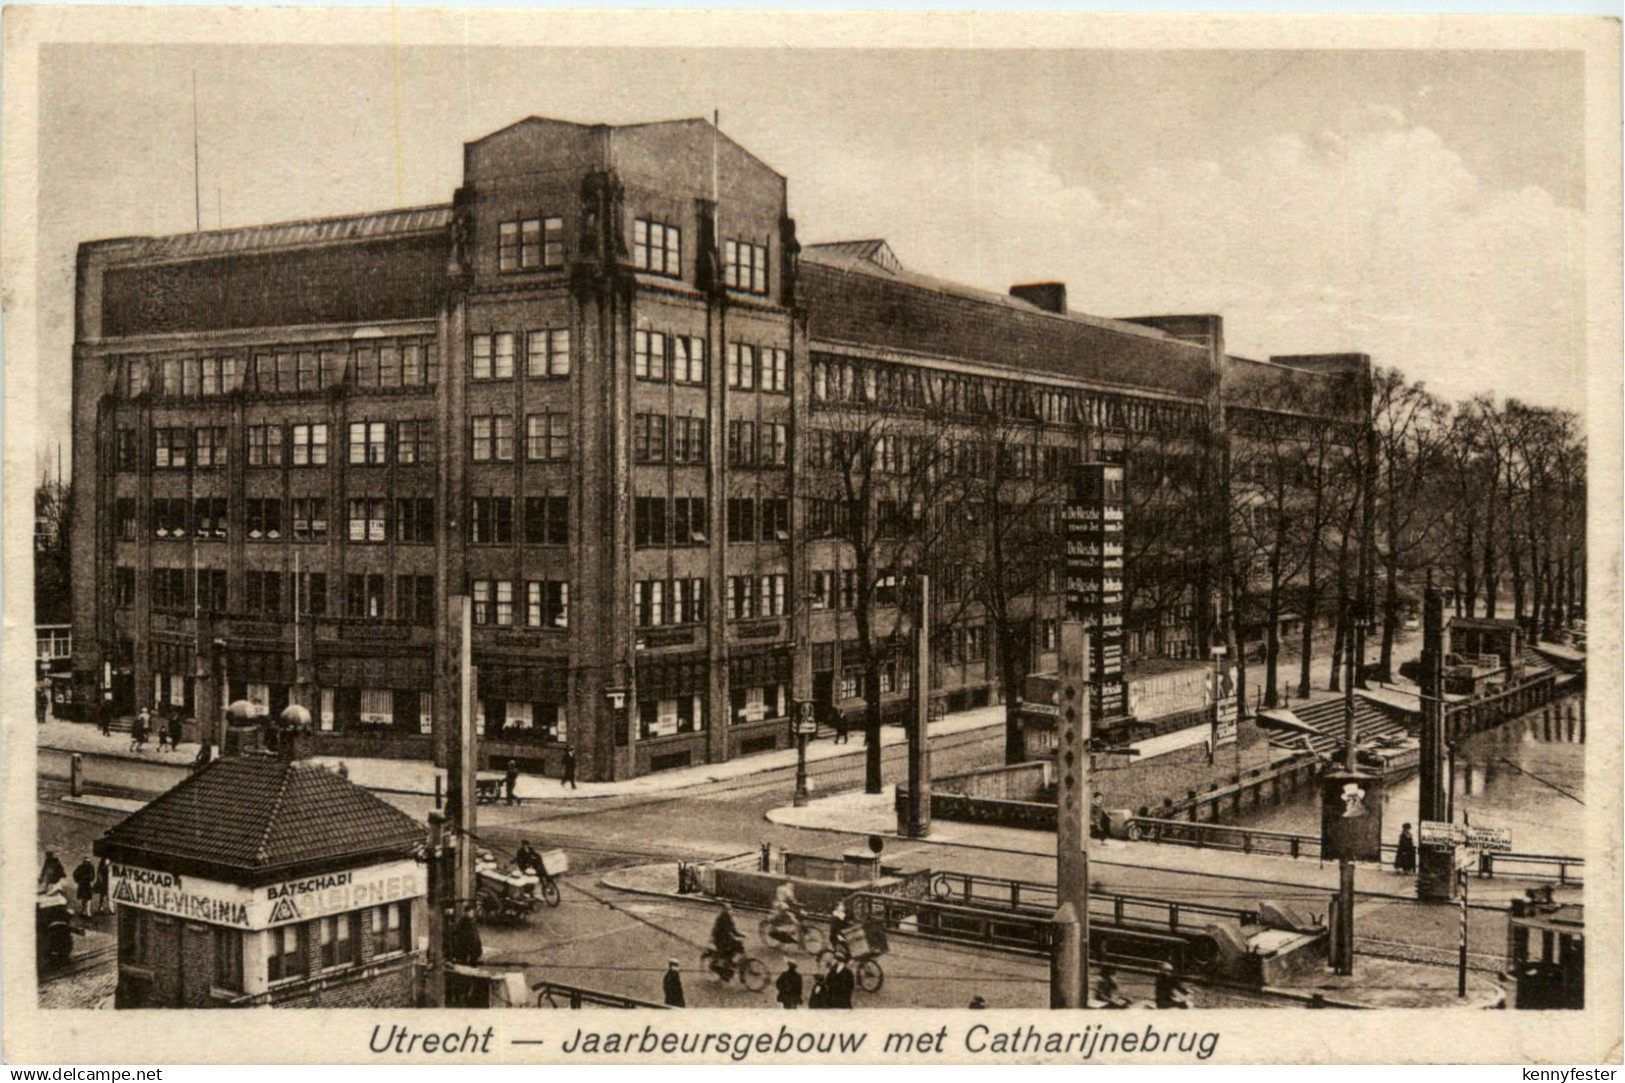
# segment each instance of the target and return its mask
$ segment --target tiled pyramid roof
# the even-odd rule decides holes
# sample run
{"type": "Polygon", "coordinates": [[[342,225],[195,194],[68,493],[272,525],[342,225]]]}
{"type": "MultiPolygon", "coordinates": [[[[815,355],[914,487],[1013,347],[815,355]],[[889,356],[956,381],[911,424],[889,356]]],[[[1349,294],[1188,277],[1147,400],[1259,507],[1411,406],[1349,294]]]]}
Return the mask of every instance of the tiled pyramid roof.
{"type": "Polygon", "coordinates": [[[218,875],[235,882],[276,879],[286,870],[409,855],[425,842],[426,827],[365,789],[318,765],[266,756],[221,758],[183,781],[109,830],[96,845],[96,852],[114,859],[218,875]]]}

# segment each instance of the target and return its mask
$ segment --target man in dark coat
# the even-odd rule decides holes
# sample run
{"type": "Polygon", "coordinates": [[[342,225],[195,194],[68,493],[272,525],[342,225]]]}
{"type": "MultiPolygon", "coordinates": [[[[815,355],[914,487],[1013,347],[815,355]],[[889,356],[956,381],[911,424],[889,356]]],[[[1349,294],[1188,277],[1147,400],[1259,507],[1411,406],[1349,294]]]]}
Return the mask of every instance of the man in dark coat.
{"type": "Polygon", "coordinates": [[[509,758],[504,774],[506,802],[510,806],[516,803],[516,788],[519,772],[515,761],[509,758]]]}
{"type": "Polygon", "coordinates": [[[663,985],[664,1003],[670,1007],[687,1007],[679,969],[679,963],[675,958],[668,961],[668,969],[664,976],[663,985]]]}
{"type": "Polygon", "coordinates": [[[849,1009],[853,1008],[853,999],[856,983],[855,973],[844,958],[837,957],[827,981],[828,995],[831,1008],[849,1009]]]}
{"type": "Polygon", "coordinates": [[[81,916],[89,918],[91,904],[95,893],[96,869],[88,855],[75,868],[73,877],[76,887],[76,895],[80,908],[81,916]]]}
{"type": "Polygon", "coordinates": [[[66,878],[65,868],[54,853],[47,851],[38,880],[38,887],[40,891],[48,891],[55,885],[66,878]]]}
{"type": "Polygon", "coordinates": [[[183,735],[183,721],[177,712],[171,715],[168,722],[169,743],[172,749],[177,749],[183,735]]]}
{"type": "Polygon", "coordinates": [[[104,857],[99,860],[97,871],[96,890],[98,901],[98,914],[105,914],[109,912],[110,868],[108,859],[104,857]]]}
{"type": "Polygon", "coordinates": [[[777,999],[786,1010],[793,1010],[801,1007],[803,992],[803,980],[794,961],[790,959],[786,965],[786,969],[776,981],[777,999]]]}
{"type": "Polygon", "coordinates": [[[1410,874],[1415,872],[1417,858],[1415,842],[1411,829],[1411,824],[1405,823],[1402,827],[1402,832],[1397,843],[1395,862],[1396,871],[1402,874],[1410,874]]]}
{"type": "Polygon", "coordinates": [[[515,865],[521,871],[539,875],[542,868],[540,856],[531,846],[528,840],[522,840],[515,857],[515,865]]]}
{"type": "Polygon", "coordinates": [[[566,785],[573,789],[577,789],[577,768],[576,757],[572,748],[566,746],[563,757],[563,773],[561,779],[561,789],[566,785]]]}
{"type": "Polygon", "coordinates": [[[451,962],[476,966],[483,954],[483,946],[474,915],[474,905],[466,902],[451,931],[447,955],[451,962]]]}

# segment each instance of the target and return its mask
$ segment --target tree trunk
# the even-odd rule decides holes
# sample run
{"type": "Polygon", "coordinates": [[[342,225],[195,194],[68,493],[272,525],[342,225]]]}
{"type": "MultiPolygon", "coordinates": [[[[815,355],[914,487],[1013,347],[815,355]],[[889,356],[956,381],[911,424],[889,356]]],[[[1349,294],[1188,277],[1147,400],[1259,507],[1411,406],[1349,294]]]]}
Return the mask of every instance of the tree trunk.
{"type": "Polygon", "coordinates": [[[1005,746],[1004,761],[1007,765],[1021,763],[1026,759],[1020,721],[1019,692],[1026,668],[1018,658],[1016,638],[1007,620],[998,622],[998,642],[1001,682],[1004,688],[1005,708],[1005,746]]]}
{"type": "Polygon", "coordinates": [[[867,652],[864,670],[866,708],[865,727],[865,793],[878,794],[883,791],[882,768],[880,668],[878,656],[872,649],[867,652]]]}

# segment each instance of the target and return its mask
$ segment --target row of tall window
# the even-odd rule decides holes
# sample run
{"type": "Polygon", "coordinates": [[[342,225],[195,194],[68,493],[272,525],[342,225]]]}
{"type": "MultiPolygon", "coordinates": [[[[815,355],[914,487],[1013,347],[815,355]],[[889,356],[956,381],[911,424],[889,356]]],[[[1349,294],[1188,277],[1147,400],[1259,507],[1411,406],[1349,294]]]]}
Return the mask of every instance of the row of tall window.
{"type": "Polygon", "coordinates": [[[769,497],[760,499],[745,497],[727,499],[727,540],[731,543],[742,543],[758,541],[788,541],[790,529],[789,498],[769,497]]]}
{"type": "Polygon", "coordinates": [[[787,576],[783,574],[769,574],[758,576],[730,576],[726,584],[725,614],[731,620],[784,616],[787,612],[787,576]]]}
{"type": "Polygon", "coordinates": [[[530,628],[567,629],[569,624],[570,588],[569,582],[554,580],[515,581],[511,580],[479,579],[473,581],[471,591],[472,624],[483,627],[513,627],[517,624],[530,628]],[[516,585],[523,593],[516,597],[516,585]],[[516,601],[521,607],[516,612],[516,601]]]}
{"type": "Polygon", "coordinates": [[[660,496],[639,496],[634,498],[634,545],[641,547],[704,545],[708,537],[707,498],[686,496],[671,498],[660,496]]]}
{"type": "Polygon", "coordinates": [[[634,619],[637,627],[645,628],[703,623],[708,617],[708,582],[703,578],[690,578],[641,580],[634,583],[633,601],[634,619]]]}
{"type": "Polygon", "coordinates": [[[521,332],[495,332],[472,335],[470,346],[470,376],[476,380],[511,379],[516,373],[516,350],[522,343],[525,351],[525,376],[532,378],[567,377],[571,370],[571,342],[569,329],[540,329],[521,332]]]}
{"type": "Polygon", "coordinates": [[[768,293],[768,246],[745,241],[726,240],[724,244],[723,261],[724,283],[726,287],[760,295],[768,293]]]}
{"type": "MultiPolygon", "coordinates": [[[[273,619],[288,619],[296,611],[298,616],[394,619],[420,625],[436,623],[434,576],[426,574],[395,575],[393,598],[388,591],[390,577],[376,573],[350,573],[341,577],[318,571],[287,573],[280,570],[248,569],[242,575],[242,591],[233,607],[227,571],[221,568],[155,567],[150,570],[150,603],[155,610],[215,613],[238,613],[273,619]],[[331,597],[330,584],[344,588],[342,598],[331,597]]],[[[135,569],[122,565],[115,570],[115,605],[128,606],[135,604],[135,569]]]]}
{"type": "Polygon", "coordinates": [[[671,277],[680,277],[682,273],[682,236],[680,227],[649,219],[636,218],[633,225],[633,263],[636,268],[671,277]]]}
{"type": "Polygon", "coordinates": [[[707,460],[708,426],[706,419],[692,416],[674,417],[656,413],[639,413],[634,416],[633,447],[633,460],[640,463],[704,464],[707,460]]]}
{"type": "Polygon", "coordinates": [[[811,374],[812,397],[815,402],[870,404],[883,407],[1042,421],[1055,424],[1086,424],[1094,428],[1171,433],[1196,432],[1205,421],[1202,405],[1166,402],[1049,386],[994,377],[954,374],[895,363],[820,356],[813,359],[811,374]]]}
{"type": "Polygon", "coordinates": [[[562,216],[540,216],[500,222],[498,228],[498,269],[504,272],[563,266],[565,257],[564,242],[564,222],[562,216]]]}
{"type": "Polygon", "coordinates": [[[706,344],[704,338],[638,329],[634,332],[633,373],[637,379],[658,382],[671,381],[678,384],[702,386],[706,383],[706,344]]]}
{"type": "MultiPolygon", "coordinates": [[[[533,413],[525,417],[525,456],[528,461],[567,461],[570,457],[571,426],[569,413],[533,413]]],[[[514,419],[512,415],[480,415],[470,418],[471,458],[473,462],[512,462],[515,456],[514,419]]]]}
{"type": "MultiPolygon", "coordinates": [[[[566,545],[569,540],[569,496],[527,496],[519,506],[523,516],[517,525],[523,530],[520,535],[525,545],[566,545]]],[[[516,539],[515,499],[507,496],[481,496],[470,499],[467,537],[472,545],[512,545],[516,539]]]]}
{"type": "Polygon", "coordinates": [[[728,437],[728,462],[731,467],[787,467],[789,460],[789,426],[781,422],[759,422],[738,420],[729,422],[728,437]]]}
{"type": "Polygon", "coordinates": [[[439,370],[438,348],[432,335],[347,342],[251,348],[207,355],[165,356],[124,356],[117,360],[117,392],[128,399],[149,393],[171,399],[211,398],[242,391],[263,394],[314,392],[345,386],[367,389],[428,388],[437,385],[439,370]]]}
{"type": "Polygon", "coordinates": [[[789,354],[786,349],[731,342],[727,346],[727,354],[725,366],[727,385],[730,389],[785,393],[790,392],[790,373],[789,354]]]}

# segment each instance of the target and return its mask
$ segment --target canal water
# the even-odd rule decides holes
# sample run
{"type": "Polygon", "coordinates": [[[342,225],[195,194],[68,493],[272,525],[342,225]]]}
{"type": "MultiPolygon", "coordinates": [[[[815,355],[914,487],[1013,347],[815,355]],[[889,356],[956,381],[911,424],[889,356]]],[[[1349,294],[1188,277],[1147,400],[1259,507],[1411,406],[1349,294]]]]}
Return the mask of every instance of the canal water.
{"type": "MultiPolygon", "coordinates": [[[[1586,851],[1583,802],[1585,798],[1585,749],[1583,723],[1576,717],[1572,724],[1566,715],[1571,704],[1579,711],[1574,697],[1564,697],[1554,704],[1549,723],[1538,711],[1466,739],[1458,748],[1456,759],[1456,822],[1466,813],[1473,824],[1510,829],[1515,852],[1582,856],[1586,851]]],[[[1240,825],[1318,836],[1320,830],[1318,796],[1314,789],[1299,790],[1287,803],[1250,810],[1240,818],[1240,825]]],[[[1418,780],[1415,773],[1392,785],[1384,794],[1383,835],[1387,842],[1397,841],[1403,822],[1417,823],[1418,780]]]]}

